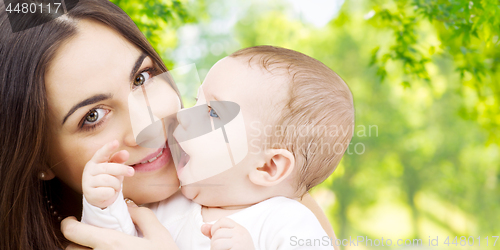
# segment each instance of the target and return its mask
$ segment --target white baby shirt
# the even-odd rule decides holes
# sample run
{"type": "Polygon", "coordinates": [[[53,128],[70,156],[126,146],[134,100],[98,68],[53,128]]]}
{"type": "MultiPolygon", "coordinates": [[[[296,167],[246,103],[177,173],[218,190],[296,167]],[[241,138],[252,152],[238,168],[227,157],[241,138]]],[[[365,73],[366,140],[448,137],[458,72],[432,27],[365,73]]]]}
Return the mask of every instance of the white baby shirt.
{"type": "MultiPolygon", "coordinates": [[[[306,249],[333,249],[333,245],[314,214],[306,207],[297,201],[283,197],[273,197],[226,217],[246,228],[251,235],[255,248],[261,250],[306,249]]],[[[184,250],[210,249],[210,239],[202,234],[200,228],[204,224],[201,212],[201,206],[185,197],[178,192],[169,198],[163,201],[149,205],[159,220],[171,234],[179,249],[184,250]]],[[[127,206],[123,199],[122,193],[112,205],[105,209],[92,206],[84,199],[83,205],[82,222],[104,228],[114,229],[132,235],[138,234],[128,212],[127,206]]],[[[216,222],[206,222],[212,224],[216,222]]]]}

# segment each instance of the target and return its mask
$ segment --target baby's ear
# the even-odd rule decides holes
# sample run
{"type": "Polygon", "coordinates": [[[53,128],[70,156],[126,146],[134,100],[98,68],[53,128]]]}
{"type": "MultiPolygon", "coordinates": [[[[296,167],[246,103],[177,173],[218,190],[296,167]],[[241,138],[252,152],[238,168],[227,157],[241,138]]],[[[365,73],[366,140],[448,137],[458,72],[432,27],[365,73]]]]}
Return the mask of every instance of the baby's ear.
{"type": "Polygon", "coordinates": [[[282,181],[286,179],[292,172],[294,167],[295,161],[293,154],[289,151],[285,149],[269,149],[264,153],[265,161],[264,165],[252,170],[249,175],[250,181],[257,185],[264,186],[273,186],[278,184],[282,181]]]}

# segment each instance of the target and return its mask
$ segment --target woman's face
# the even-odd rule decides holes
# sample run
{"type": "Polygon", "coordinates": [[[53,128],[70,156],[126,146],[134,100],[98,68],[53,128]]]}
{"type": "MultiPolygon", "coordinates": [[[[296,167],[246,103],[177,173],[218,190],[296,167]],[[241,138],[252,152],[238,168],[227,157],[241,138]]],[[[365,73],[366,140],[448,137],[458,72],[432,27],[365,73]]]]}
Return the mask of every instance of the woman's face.
{"type": "MultiPolygon", "coordinates": [[[[45,76],[49,113],[48,125],[49,131],[49,163],[56,176],[76,191],[81,193],[81,180],[84,167],[98,149],[107,143],[117,139],[120,143],[120,150],[127,150],[130,156],[125,164],[130,165],[138,163],[154,154],[158,154],[158,149],[141,147],[136,144],[131,125],[128,104],[128,96],[136,87],[133,82],[141,74],[146,78],[153,75],[155,66],[150,58],[115,31],[95,21],[82,20],[77,23],[78,30],[77,35],[70,39],[59,48],[45,76]]],[[[152,168],[143,168],[132,177],[125,178],[123,186],[124,196],[130,198],[140,204],[158,201],[166,198],[178,190],[179,184],[173,162],[169,154],[165,163],[152,168]]],[[[180,103],[173,89],[168,98],[170,112],[174,113],[180,109],[180,103]]]]}

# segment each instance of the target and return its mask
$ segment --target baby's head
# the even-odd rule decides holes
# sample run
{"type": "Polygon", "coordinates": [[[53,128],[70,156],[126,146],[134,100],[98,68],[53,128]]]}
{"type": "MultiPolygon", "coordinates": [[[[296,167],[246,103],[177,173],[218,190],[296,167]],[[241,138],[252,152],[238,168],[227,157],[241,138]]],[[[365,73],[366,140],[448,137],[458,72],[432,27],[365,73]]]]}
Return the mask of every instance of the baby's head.
{"type": "Polygon", "coordinates": [[[320,62],[299,52],[270,46],[259,46],[240,50],[221,60],[213,66],[199,90],[198,104],[192,109],[203,109],[202,113],[196,113],[198,117],[178,115],[180,125],[174,134],[178,138],[185,132],[193,129],[193,124],[202,124],[204,118],[217,131],[217,120],[225,117],[237,124],[240,117],[242,125],[223,126],[219,128],[225,139],[226,145],[210,146],[215,141],[214,137],[180,144],[190,157],[178,171],[179,179],[185,184],[189,174],[206,173],[211,177],[182,186],[182,193],[198,203],[208,206],[236,206],[253,204],[275,196],[300,197],[311,188],[322,182],[334,171],[348,146],[351,138],[354,124],[354,112],[352,95],[347,85],[337,74],[320,62]],[[229,154],[228,163],[220,163],[218,159],[227,158],[229,154]],[[212,176],[208,173],[214,169],[219,172],[212,176]],[[243,152],[247,154],[243,157],[236,157],[243,152]]]}

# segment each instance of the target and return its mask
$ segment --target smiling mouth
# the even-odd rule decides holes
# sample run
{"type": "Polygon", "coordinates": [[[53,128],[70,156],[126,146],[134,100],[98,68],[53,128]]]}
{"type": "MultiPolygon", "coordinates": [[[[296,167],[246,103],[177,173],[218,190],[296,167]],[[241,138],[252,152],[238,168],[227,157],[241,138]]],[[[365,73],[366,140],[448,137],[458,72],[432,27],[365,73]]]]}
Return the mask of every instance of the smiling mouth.
{"type": "Polygon", "coordinates": [[[164,146],[160,148],[155,152],[148,155],[139,162],[129,165],[130,166],[134,168],[137,172],[149,172],[157,170],[167,166],[171,159],[171,153],[170,148],[165,143],[164,146]]]}
{"type": "Polygon", "coordinates": [[[164,149],[162,149],[157,155],[153,157],[148,160],[135,164],[131,165],[132,167],[139,164],[143,164],[150,163],[154,161],[160,157],[163,153],[164,149]]]}

